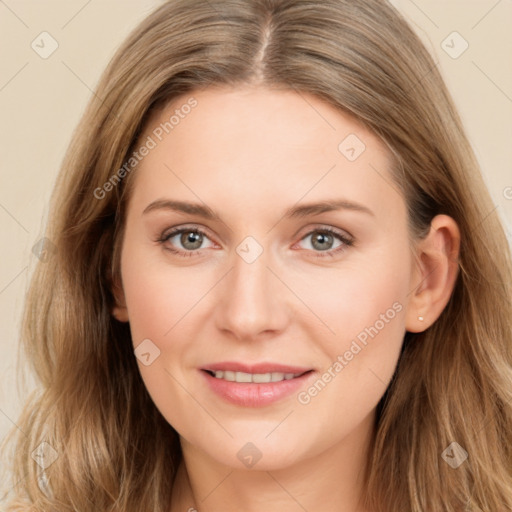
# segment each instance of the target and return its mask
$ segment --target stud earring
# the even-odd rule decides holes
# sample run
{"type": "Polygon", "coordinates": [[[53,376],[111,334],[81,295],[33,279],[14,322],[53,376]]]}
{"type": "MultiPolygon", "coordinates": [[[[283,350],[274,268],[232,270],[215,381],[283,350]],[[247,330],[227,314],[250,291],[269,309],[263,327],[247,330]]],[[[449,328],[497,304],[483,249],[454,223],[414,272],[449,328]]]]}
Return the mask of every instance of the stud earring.
{"type": "Polygon", "coordinates": [[[424,319],[424,317],[422,316],[418,316],[418,320],[421,321],[425,320],[424,319]]]}

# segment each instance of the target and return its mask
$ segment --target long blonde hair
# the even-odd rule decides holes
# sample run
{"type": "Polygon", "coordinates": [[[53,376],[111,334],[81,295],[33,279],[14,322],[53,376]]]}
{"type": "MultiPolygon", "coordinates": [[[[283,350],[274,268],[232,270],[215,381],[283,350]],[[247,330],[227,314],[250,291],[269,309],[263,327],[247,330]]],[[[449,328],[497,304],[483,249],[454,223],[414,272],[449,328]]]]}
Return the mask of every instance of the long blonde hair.
{"type": "Polygon", "coordinates": [[[394,177],[406,200],[412,237],[416,240],[424,236],[434,215],[444,213],[455,219],[461,231],[460,272],[450,301],[438,320],[423,333],[406,333],[396,372],[378,407],[376,437],[368,460],[366,506],[374,512],[413,512],[512,511],[512,266],[507,241],[452,100],[430,54],[398,12],[384,0],[175,0],[164,3],[134,30],[115,55],[103,75],[69,147],[54,192],[46,235],[54,246],[47,261],[37,262],[26,302],[22,330],[22,344],[40,386],[30,397],[10,437],[16,437],[13,481],[15,495],[8,510],[107,512],[168,511],[174,478],[181,456],[178,435],[155,407],[138,372],[128,326],[112,318],[112,281],[119,271],[119,254],[128,188],[135,169],[99,198],[98,190],[125,165],[151,112],[182,94],[213,85],[259,84],[309,92],[357,119],[383,140],[395,158],[394,177]],[[468,459],[456,469],[442,459],[444,451],[454,441],[468,453],[468,459]],[[44,440],[46,457],[58,456],[44,471],[31,455],[44,440]]]}

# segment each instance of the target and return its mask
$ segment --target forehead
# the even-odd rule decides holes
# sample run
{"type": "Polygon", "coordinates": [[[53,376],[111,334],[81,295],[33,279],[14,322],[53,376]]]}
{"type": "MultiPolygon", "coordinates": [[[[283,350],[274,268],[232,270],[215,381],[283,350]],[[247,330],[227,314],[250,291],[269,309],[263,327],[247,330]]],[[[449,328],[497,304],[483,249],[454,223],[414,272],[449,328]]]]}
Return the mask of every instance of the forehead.
{"type": "Polygon", "coordinates": [[[384,201],[386,195],[396,202],[397,189],[391,185],[391,155],[381,140],[353,118],[313,95],[307,93],[258,87],[224,88],[217,87],[194,92],[178,97],[150,118],[140,139],[141,144],[151,139],[153,146],[137,167],[135,178],[134,199],[147,202],[165,194],[193,200],[212,200],[218,205],[237,205],[248,209],[280,203],[292,204],[303,198],[308,201],[340,196],[367,202],[384,201]]]}

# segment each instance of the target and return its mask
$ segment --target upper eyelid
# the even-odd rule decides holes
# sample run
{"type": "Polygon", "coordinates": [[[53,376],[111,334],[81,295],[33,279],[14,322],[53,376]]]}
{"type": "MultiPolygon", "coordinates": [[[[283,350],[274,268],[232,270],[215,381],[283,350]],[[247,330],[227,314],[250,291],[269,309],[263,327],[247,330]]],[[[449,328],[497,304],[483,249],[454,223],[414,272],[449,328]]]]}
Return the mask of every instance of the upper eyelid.
{"type": "Polygon", "coordinates": [[[181,231],[197,231],[205,234],[209,234],[209,230],[205,226],[199,225],[190,225],[186,224],[184,225],[180,225],[169,228],[164,229],[161,233],[161,237],[166,237],[174,233],[175,234],[181,231]]]}
{"type": "Polygon", "coordinates": [[[328,225],[324,224],[324,225],[319,224],[312,227],[308,227],[304,235],[301,239],[315,231],[326,231],[332,234],[337,234],[342,237],[354,239],[353,235],[347,231],[343,229],[328,225]]]}

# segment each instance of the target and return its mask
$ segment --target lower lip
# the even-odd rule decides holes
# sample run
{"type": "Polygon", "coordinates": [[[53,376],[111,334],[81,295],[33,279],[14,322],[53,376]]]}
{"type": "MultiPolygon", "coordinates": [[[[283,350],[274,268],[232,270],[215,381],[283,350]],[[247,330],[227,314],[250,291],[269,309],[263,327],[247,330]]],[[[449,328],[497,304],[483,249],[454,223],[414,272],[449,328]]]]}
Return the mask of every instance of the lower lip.
{"type": "Polygon", "coordinates": [[[311,371],[292,379],[276,382],[264,383],[240,383],[217,378],[213,376],[204,370],[200,370],[206,380],[212,391],[227,401],[234,404],[247,407],[260,407],[271,404],[292,394],[305,386],[306,381],[315,373],[311,371]]]}

